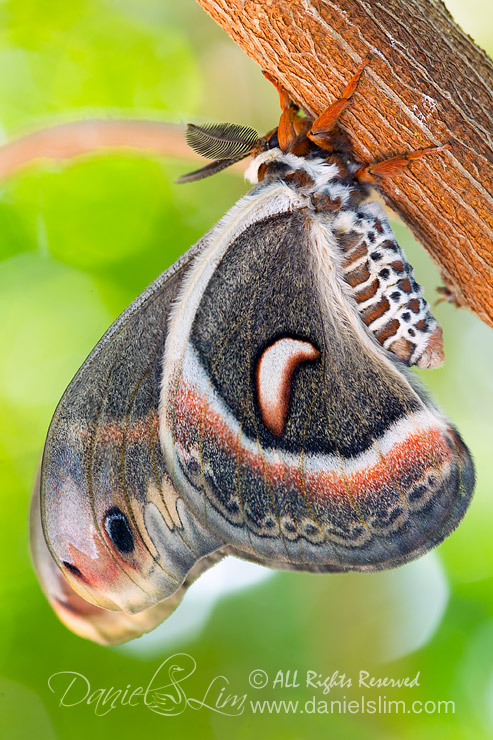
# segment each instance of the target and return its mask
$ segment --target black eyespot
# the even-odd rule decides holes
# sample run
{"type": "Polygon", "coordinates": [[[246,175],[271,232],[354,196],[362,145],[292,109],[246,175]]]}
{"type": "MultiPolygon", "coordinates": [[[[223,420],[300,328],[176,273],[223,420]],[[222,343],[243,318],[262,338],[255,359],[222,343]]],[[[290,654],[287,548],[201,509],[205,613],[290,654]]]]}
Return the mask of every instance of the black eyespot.
{"type": "Polygon", "coordinates": [[[363,212],[359,211],[356,214],[358,220],[363,220],[365,218],[365,214],[363,212]]]}
{"type": "Polygon", "coordinates": [[[383,279],[387,279],[389,277],[390,273],[390,272],[387,268],[383,269],[379,272],[379,276],[383,278],[383,279]]]}
{"type": "Polygon", "coordinates": [[[382,254],[379,252],[375,252],[370,254],[370,256],[373,261],[378,261],[382,258],[382,254]]]}
{"type": "Polygon", "coordinates": [[[408,328],[408,332],[409,336],[413,337],[415,336],[415,332],[414,329],[410,328],[409,330],[408,328]]]}
{"type": "Polygon", "coordinates": [[[104,524],[107,532],[112,542],[119,551],[126,554],[134,551],[134,538],[126,517],[118,507],[112,507],[107,513],[105,517],[104,524]]]}
{"type": "Polygon", "coordinates": [[[369,232],[371,233],[368,233],[367,237],[371,244],[372,243],[375,241],[375,234],[373,232],[369,232]]]}
{"type": "Polygon", "coordinates": [[[62,561],[62,564],[71,574],[76,576],[80,578],[84,578],[80,570],[74,565],[73,564],[66,561],[62,561]]]}
{"type": "Polygon", "coordinates": [[[390,294],[390,298],[395,301],[399,301],[401,295],[399,291],[394,291],[394,292],[390,294]]]}
{"type": "Polygon", "coordinates": [[[279,147],[279,141],[277,131],[271,136],[271,137],[267,143],[267,148],[270,149],[279,147]]]}
{"type": "Polygon", "coordinates": [[[411,317],[410,313],[408,312],[406,312],[402,314],[402,320],[406,322],[410,321],[411,317]]]}

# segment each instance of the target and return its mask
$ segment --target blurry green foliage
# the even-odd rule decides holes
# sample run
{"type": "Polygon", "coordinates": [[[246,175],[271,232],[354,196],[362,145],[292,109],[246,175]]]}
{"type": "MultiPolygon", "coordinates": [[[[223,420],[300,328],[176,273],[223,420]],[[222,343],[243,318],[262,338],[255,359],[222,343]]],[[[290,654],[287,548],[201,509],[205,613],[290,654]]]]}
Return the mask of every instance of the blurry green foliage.
{"type": "MultiPolygon", "coordinates": [[[[157,649],[154,655],[95,646],[72,635],[57,621],[39,590],[28,555],[27,518],[31,487],[50,417],[67,383],[110,322],[154,278],[194,242],[246,191],[240,176],[228,171],[207,182],[178,187],[172,181],[190,165],[140,156],[100,155],[55,166],[40,166],[1,184],[0,195],[0,441],[2,536],[0,567],[0,737],[8,739],[167,736],[218,738],[329,738],[486,738],[492,736],[493,567],[491,418],[493,349],[489,330],[475,317],[442,304],[435,311],[444,328],[448,361],[444,368],[421,376],[462,432],[475,457],[478,471],[477,493],[470,510],[457,532],[432,555],[389,574],[329,576],[283,573],[219,601],[201,633],[157,649]],[[72,670],[88,676],[94,688],[145,684],[163,657],[177,650],[191,653],[199,665],[189,689],[196,696],[215,675],[226,675],[234,692],[247,692],[249,671],[261,667],[272,675],[279,669],[314,669],[328,675],[337,670],[355,676],[361,668],[386,676],[422,675],[411,698],[456,701],[454,715],[291,715],[224,717],[207,710],[189,711],[177,718],[162,718],[143,708],[119,708],[105,717],[96,717],[89,707],[60,708],[46,681],[55,671],[72,670]]],[[[176,5],[167,0],[78,0],[68,3],[33,0],[9,0],[0,4],[0,124],[9,134],[38,128],[50,122],[106,115],[178,120],[194,117],[237,120],[266,130],[275,122],[278,101],[257,70],[191,0],[176,5]]],[[[440,281],[434,265],[401,225],[396,232],[430,298],[440,281]]],[[[361,697],[361,689],[332,690],[329,698],[361,697]]],[[[257,698],[294,698],[287,692],[266,691],[257,698]]],[[[409,698],[400,690],[385,689],[386,698],[409,698]]],[[[313,691],[302,687],[295,698],[308,699],[313,691]]],[[[382,691],[373,688],[365,693],[373,700],[382,691]]]]}

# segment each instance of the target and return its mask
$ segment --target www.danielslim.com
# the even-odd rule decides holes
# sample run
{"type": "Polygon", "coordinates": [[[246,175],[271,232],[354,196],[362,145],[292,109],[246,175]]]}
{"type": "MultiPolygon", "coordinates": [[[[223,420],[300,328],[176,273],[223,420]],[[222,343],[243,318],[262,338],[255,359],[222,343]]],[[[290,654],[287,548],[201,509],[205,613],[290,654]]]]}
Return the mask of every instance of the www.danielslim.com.
{"type": "Polygon", "coordinates": [[[101,686],[77,671],[65,670],[54,673],[48,678],[48,686],[57,698],[58,706],[68,708],[85,705],[98,716],[104,716],[117,709],[143,707],[161,716],[177,716],[188,710],[207,710],[227,716],[237,716],[248,713],[258,714],[455,714],[455,703],[451,700],[419,700],[414,692],[420,688],[420,672],[413,676],[374,676],[364,669],[352,676],[337,670],[327,673],[310,670],[282,669],[270,674],[262,668],[253,669],[236,690],[225,675],[195,677],[199,683],[190,682],[197,668],[194,658],[186,653],[176,653],[163,661],[149,678],[141,684],[126,683],[126,686],[101,686]],[[400,699],[388,697],[384,690],[399,689],[400,699]],[[258,691],[275,692],[275,698],[264,698],[258,691]],[[356,699],[345,693],[348,689],[361,691],[356,699]],[[309,690],[310,698],[295,698],[309,690]]]}
{"type": "Polygon", "coordinates": [[[376,699],[367,699],[364,695],[357,699],[350,699],[344,698],[327,701],[314,697],[305,701],[291,700],[249,700],[249,707],[252,713],[257,714],[422,714],[455,714],[455,703],[450,700],[426,701],[416,700],[411,702],[389,699],[384,696],[380,696],[376,699]]]}

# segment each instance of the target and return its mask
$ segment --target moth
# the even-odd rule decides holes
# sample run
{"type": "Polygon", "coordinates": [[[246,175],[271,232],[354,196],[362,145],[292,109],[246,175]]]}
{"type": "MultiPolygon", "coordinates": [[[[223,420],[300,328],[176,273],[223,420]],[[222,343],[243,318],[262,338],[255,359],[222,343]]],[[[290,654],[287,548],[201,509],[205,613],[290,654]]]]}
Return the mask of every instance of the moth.
{"type": "Polygon", "coordinates": [[[42,586],[60,618],[77,633],[106,644],[132,638],[154,627],[176,607],[190,582],[228,553],[273,567],[317,572],[372,571],[400,566],[441,543],[461,521],[474,489],[474,471],[471,457],[457,430],[430,399],[408,367],[432,368],[443,362],[442,332],[380,205],[368,198],[370,185],[395,175],[424,155],[435,155],[447,147],[432,147],[374,164],[358,165],[340,145],[337,124],[367,63],[365,58],[339,98],[316,119],[304,117],[277,82],[282,111],[278,127],[261,138],[253,129],[227,124],[188,126],[187,141],[211,163],[182,178],[182,182],[200,179],[251,155],[247,176],[254,185],[207,234],[139,296],[113,324],[81,367],[60,401],[49,429],[31,512],[32,551],[42,586]]]}

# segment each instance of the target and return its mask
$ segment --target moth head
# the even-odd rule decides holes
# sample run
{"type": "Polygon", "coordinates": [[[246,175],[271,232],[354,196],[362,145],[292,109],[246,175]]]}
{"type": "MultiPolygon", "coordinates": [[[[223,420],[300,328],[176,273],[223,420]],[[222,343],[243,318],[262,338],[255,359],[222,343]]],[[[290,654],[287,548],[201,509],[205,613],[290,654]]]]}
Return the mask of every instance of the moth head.
{"type": "MultiPolygon", "coordinates": [[[[308,137],[313,120],[302,113],[297,105],[291,101],[286,91],[281,88],[268,73],[263,73],[274,84],[280,93],[282,112],[278,126],[270,131],[262,137],[251,127],[228,123],[218,123],[199,125],[189,123],[185,133],[186,142],[196,153],[212,161],[205,166],[179,177],[176,182],[181,184],[196,181],[217,173],[249,156],[256,158],[260,155],[274,149],[279,150],[284,154],[290,153],[299,157],[304,157],[315,151],[320,154],[318,146],[308,137]]],[[[260,169],[254,182],[263,179],[264,172],[260,169]]]]}

